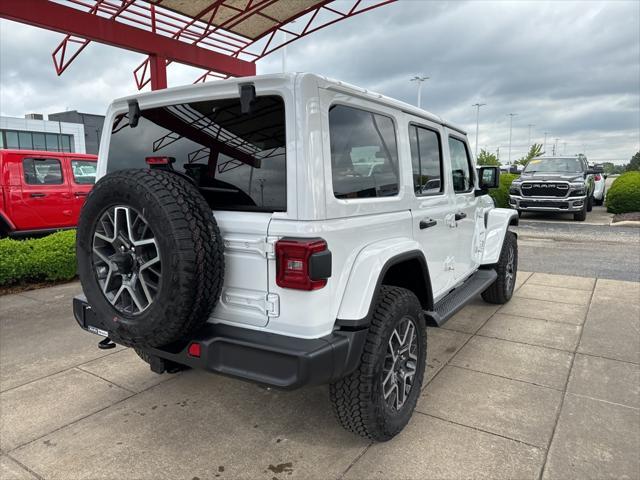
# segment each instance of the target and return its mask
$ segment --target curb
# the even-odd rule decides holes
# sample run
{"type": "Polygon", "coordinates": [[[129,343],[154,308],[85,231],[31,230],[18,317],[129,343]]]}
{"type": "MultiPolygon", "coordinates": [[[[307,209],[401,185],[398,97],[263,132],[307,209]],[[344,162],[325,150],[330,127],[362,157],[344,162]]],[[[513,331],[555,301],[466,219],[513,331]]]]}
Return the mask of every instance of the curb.
{"type": "Polygon", "coordinates": [[[640,221],[638,221],[626,220],[628,221],[612,222],[608,225],[615,227],[619,226],[640,228],[640,221]]]}

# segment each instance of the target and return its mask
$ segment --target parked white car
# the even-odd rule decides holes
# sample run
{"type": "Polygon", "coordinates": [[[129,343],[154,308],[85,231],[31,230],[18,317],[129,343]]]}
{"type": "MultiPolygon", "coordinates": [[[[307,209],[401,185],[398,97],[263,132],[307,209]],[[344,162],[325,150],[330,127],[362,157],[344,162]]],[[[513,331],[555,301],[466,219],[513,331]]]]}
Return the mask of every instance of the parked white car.
{"type": "Polygon", "coordinates": [[[79,272],[85,296],[74,299],[74,315],[82,328],[134,348],[158,374],[188,365],[281,388],[328,383],[335,414],[345,429],[380,442],[392,438],[408,423],[421,391],[426,362],[427,324],[439,326],[479,293],[489,303],[505,303],[512,297],[517,271],[517,240],[508,227],[518,223],[516,210],[495,208],[487,189],[498,186],[498,167],[482,167],[476,172],[465,132],[429,112],[350,85],[307,73],[242,78],[144,93],[114,101],[108,111],[100,148],[97,182],[83,209],[77,236],[79,272]]]}
{"type": "Polygon", "coordinates": [[[594,174],[594,190],[593,194],[594,204],[598,206],[603,205],[605,199],[606,191],[606,178],[604,174],[601,166],[596,165],[591,167],[599,173],[594,174]]]}

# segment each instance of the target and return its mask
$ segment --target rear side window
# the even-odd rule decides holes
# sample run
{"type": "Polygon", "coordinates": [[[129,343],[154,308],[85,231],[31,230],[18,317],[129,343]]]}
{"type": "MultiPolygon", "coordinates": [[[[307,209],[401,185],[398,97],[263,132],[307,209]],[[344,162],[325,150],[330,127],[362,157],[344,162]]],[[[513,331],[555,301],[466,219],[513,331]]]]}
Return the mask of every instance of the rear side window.
{"type": "Polygon", "coordinates": [[[94,184],[96,175],[97,167],[97,163],[93,161],[76,160],[72,160],[71,163],[74,180],[75,184],[94,184]]]}
{"type": "Polygon", "coordinates": [[[50,158],[44,159],[24,158],[22,164],[23,164],[24,178],[26,184],[33,185],[48,185],[63,184],[63,179],[61,165],[59,160],[50,158]]]}
{"type": "Polygon", "coordinates": [[[341,199],[383,197],[397,195],[399,190],[398,158],[395,128],[391,118],[367,111],[341,105],[335,105],[330,108],[329,120],[332,170],[332,180],[335,197],[341,199]]]}
{"type": "Polygon", "coordinates": [[[469,192],[473,186],[473,179],[470,164],[470,157],[465,142],[453,137],[449,137],[449,145],[451,160],[451,166],[454,190],[457,193],[469,192]]]}
{"type": "Polygon", "coordinates": [[[148,168],[144,158],[152,156],[174,157],[173,169],[190,176],[212,208],[223,210],[264,211],[286,211],[286,170],[285,107],[282,98],[277,96],[259,96],[252,104],[252,112],[242,114],[239,98],[179,104],[143,110],[135,129],[129,126],[128,114],[117,116],[113,124],[108,157],[107,172],[128,168],[148,168]]]}
{"type": "Polygon", "coordinates": [[[411,124],[409,128],[410,144],[411,148],[414,189],[417,196],[432,195],[443,192],[442,165],[440,138],[438,133],[430,129],[419,127],[411,124]]]}

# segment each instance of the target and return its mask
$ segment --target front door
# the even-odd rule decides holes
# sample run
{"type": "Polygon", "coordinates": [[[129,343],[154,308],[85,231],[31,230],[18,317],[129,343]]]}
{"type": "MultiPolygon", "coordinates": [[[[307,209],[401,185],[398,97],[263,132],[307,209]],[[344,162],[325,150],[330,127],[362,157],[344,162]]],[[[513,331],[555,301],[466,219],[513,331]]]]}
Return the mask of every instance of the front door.
{"type": "Polygon", "coordinates": [[[479,221],[476,217],[478,198],[475,194],[475,173],[466,138],[453,131],[449,131],[448,140],[450,167],[454,197],[454,218],[457,244],[455,257],[454,274],[455,281],[459,282],[472,273],[477,266],[476,257],[474,252],[476,240],[476,228],[479,221]]]}
{"type": "Polygon", "coordinates": [[[435,301],[447,293],[453,282],[453,269],[455,252],[451,248],[452,204],[448,194],[451,187],[446,183],[443,165],[441,128],[421,121],[409,124],[409,134],[412,162],[412,171],[414,195],[412,209],[414,238],[420,242],[428,265],[435,301]]]}

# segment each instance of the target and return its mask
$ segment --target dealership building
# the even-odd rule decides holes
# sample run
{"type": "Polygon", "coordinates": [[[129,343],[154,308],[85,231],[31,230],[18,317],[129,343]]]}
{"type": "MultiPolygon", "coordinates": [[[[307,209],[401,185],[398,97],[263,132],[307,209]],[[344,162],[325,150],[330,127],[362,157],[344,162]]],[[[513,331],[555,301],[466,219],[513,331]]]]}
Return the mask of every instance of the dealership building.
{"type": "Polygon", "coordinates": [[[104,117],[100,115],[87,114],[74,111],[68,111],[48,115],[47,121],[42,114],[29,114],[22,118],[0,116],[0,148],[15,149],[97,154],[104,117]]]}

